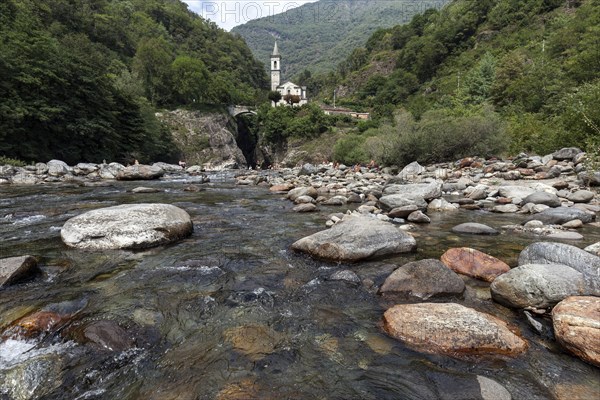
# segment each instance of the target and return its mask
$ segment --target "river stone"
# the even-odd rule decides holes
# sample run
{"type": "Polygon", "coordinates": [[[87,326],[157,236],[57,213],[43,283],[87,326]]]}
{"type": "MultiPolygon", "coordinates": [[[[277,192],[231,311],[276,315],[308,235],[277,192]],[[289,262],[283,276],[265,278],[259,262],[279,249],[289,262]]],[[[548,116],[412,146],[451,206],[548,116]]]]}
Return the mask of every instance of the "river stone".
{"type": "Polygon", "coordinates": [[[583,274],[568,266],[559,264],[526,264],[513,269],[506,273],[497,277],[490,286],[491,293],[494,300],[504,305],[515,308],[525,308],[529,307],[540,308],[550,308],[567,297],[577,295],[586,295],[591,294],[591,290],[586,283],[583,274]]]}
{"type": "Polygon", "coordinates": [[[585,223],[592,222],[595,216],[591,214],[576,208],[560,207],[547,209],[534,215],[527,217],[523,223],[527,222],[534,219],[539,220],[548,225],[561,225],[571,220],[578,219],[585,223]]]}
{"type": "Polygon", "coordinates": [[[318,207],[314,204],[310,203],[302,203],[293,208],[294,213],[295,212],[302,213],[313,212],[317,211],[318,207]]]}
{"type": "Polygon", "coordinates": [[[64,243],[72,247],[91,249],[137,249],[157,246],[169,243],[191,235],[193,228],[192,222],[188,213],[181,209],[172,205],[162,204],[128,204],[94,210],[85,213],[68,220],[61,229],[61,237],[64,243]]]}
{"type": "Polygon", "coordinates": [[[502,186],[498,187],[498,192],[500,197],[511,198],[518,198],[522,199],[536,192],[536,190],[532,188],[523,186],[514,186],[508,185],[506,186],[502,186]]]}
{"type": "Polygon", "coordinates": [[[246,325],[228,329],[224,334],[226,340],[230,342],[236,350],[244,354],[254,361],[257,361],[274,352],[276,348],[282,340],[282,335],[267,326],[261,325],[246,325]]]}
{"type": "Polygon", "coordinates": [[[382,209],[386,211],[392,210],[396,208],[408,206],[415,206],[419,209],[426,209],[427,203],[422,197],[418,196],[398,194],[393,194],[391,195],[382,196],[379,200],[382,209]]]}
{"type": "Polygon", "coordinates": [[[181,165],[171,164],[163,162],[156,162],[152,164],[153,167],[157,167],[162,169],[166,172],[171,173],[183,172],[183,168],[181,165]]]}
{"type": "Polygon", "coordinates": [[[272,192],[287,192],[294,188],[295,187],[291,184],[287,183],[281,183],[283,184],[278,184],[271,186],[269,190],[272,192]]]}
{"type": "Polygon", "coordinates": [[[162,192],[162,190],[157,188],[143,187],[137,187],[133,189],[132,188],[131,192],[136,194],[140,194],[155,193],[162,192]]]}
{"type": "Polygon", "coordinates": [[[431,219],[425,214],[422,211],[418,210],[413,212],[407,217],[408,222],[421,223],[430,223],[431,219]]]}
{"type": "Polygon", "coordinates": [[[487,235],[496,235],[500,233],[498,231],[486,225],[478,223],[463,223],[458,225],[457,225],[452,228],[452,232],[462,234],[487,235]]]}
{"type": "Polygon", "coordinates": [[[568,240],[580,240],[584,238],[583,235],[580,234],[576,232],[566,231],[557,231],[555,232],[550,234],[546,236],[547,239],[568,240]]]}
{"type": "Polygon", "coordinates": [[[125,169],[125,168],[126,167],[119,163],[113,162],[109,164],[101,164],[99,174],[102,179],[116,179],[117,176],[120,172],[121,171],[125,169]]]}
{"type": "Polygon", "coordinates": [[[491,282],[498,276],[511,270],[510,267],[502,261],[496,258],[477,250],[470,248],[464,247],[462,248],[452,248],[447,250],[441,257],[441,261],[449,268],[455,272],[461,274],[486,281],[491,282]]]}
{"type": "Polygon", "coordinates": [[[338,195],[330,198],[322,202],[321,204],[325,205],[336,206],[341,206],[347,204],[347,198],[344,196],[338,195]]]}
{"type": "Polygon", "coordinates": [[[552,311],[552,315],[555,337],[561,344],[574,354],[586,361],[600,367],[600,297],[584,297],[574,296],[562,300],[552,311]]]}
{"type": "Polygon", "coordinates": [[[583,223],[581,220],[577,219],[575,219],[562,224],[562,227],[566,229],[579,229],[583,227],[583,223]]]}
{"type": "Polygon", "coordinates": [[[584,171],[580,173],[579,173],[578,177],[585,185],[594,186],[600,186],[600,171],[584,171]]]}
{"type": "Polygon", "coordinates": [[[37,266],[37,261],[35,257],[27,255],[25,256],[13,257],[0,259],[0,288],[10,284],[20,279],[25,277],[35,270],[37,266]]]}
{"type": "Polygon", "coordinates": [[[600,256],[600,242],[597,242],[593,244],[586,247],[584,250],[594,255],[599,256],[600,256]]]}
{"type": "Polygon", "coordinates": [[[299,204],[314,203],[315,201],[315,199],[313,197],[305,195],[301,195],[303,196],[296,197],[294,201],[295,204],[299,204]]]}
{"type": "Polygon", "coordinates": [[[360,284],[361,282],[360,278],[357,274],[350,270],[340,270],[342,271],[337,271],[332,274],[329,278],[330,280],[335,281],[343,281],[354,284],[360,284]]]}
{"type": "Polygon", "coordinates": [[[435,182],[428,183],[402,184],[393,184],[386,186],[383,190],[383,196],[395,194],[406,195],[413,197],[418,196],[426,200],[429,200],[441,197],[442,193],[442,182],[435,182]]]}
{"type": "Polygon", "coordinates": [[[402,170],[398,175],[399,177],[406,178],[418,175],[425,171],[425,168],[422,166],[416,161],[413,162],[405,166],[402,170]]]}
{"type": "Polygon", "coordinates": [[[518,265],[531,264],[560,264],[568,266],[583,274],[589,286],[596,291],[600,291],[600,283],[598,278],[600,275],[600,257],[594,255],[577,247],[568,244],[549,242],[537,242],[528,246],[519,254],[518,265]]]}
{"type": "Polygon", "coordinates": [[[559,207],[561,204],[560,200],[556,194],[550,193],[543,191],[537,191],[525,197],[521,203],[521,205],[528,204],[526,203],[541,204],[546,205],[550,207],[559,207]]]}
{"type": "Polygon", "coordinates": [[[165,174],[165,171],[161,168],[156,166],[142,165],[132,165],[134,166],[129,166],[119,171],[116,175],[116,180],[151,180],[159,178],[165,174]]]}
{"type": "Polygon", "coordinates": [[[52,160],[47,163],[48,169],[48,175],[52,176],[57,177],[63,176],[69,173],[69,167],[64,161],[58,160],[52,160]]]}
{"type": "Polygon", "coordinates": [[[11,183],[18,185],[20,184],[25,185],[32,185],[37,184],[40,180],[38,176],[27,173],[23,171],[20,171],[10,178],[11,183]]]}
{"type": "Polygon", "coordinates": [[[318,193],[316,189],[314,187],[310,186],[308,187],[298,187],[290,190],[287,194],[287,198],[292,201],[295,201],[298,197],[305,196],[309,196],[315,199],[318,197],[318,193]]]}
{"type": "Polygon", "coordinates": [[[442,198],[438,198],[440,199],[433,199],[428,205],[427,210],[428,212],[437,211],[453,211],[458,210],[459,206],[457,204],[453,204],[449,202],[442,198]]]}
{"type": "Polygon", "coordinates": [[[582,153],[582,150],[578,148],[574,147],[571,147],[567,148],[563,148],[553,153],[552,155],[555,160],[571,160],[576,156],[581,153],[582,153]]]}
{"type": "Polygon", "coordinates": [[[114,321],[108,320],[101,320],[99,321],[95,321],[84,328],[83,335],[86,340],[106,350],[121,352],[133,347],[134,343],[129,334],[114,321]]]}
{"type": "Polygon", "coordinates": [[[591,201],[594,197],[595,193],[591,191],[585,190],[579,190],[575,192],[568,195],[567,199],[575,203],[587,203],[591,201]]]}
{"type": "Polygon", "coordinates": [[[46,398],[51,392],[62,384],[61,369],[63,364],[60,358],[57,354],[49,353],[30,358],[0,374],[0,394],[8,395],[7,399],[22,400],[30,400],[46,398]]]}
{"type": "Polygon", "coordinates": [[[420,304],[407,304],[397,305],[387,310],[384,315],[384,327],[387,333],[397,339],[404,341],[408,346],[427,353],[460,356],[496,354],[514,356],[526,351],[527,343],[510,330],[507,323],[495,317],[458,304],[450,303],[422,303],[420,304]]]}
{"type": "Polygon", "coordinates": [[[318,173],[318,169],[313,165],[309,163],[305,163],[301,168],[298,174],[298,176],[307,176],[314,175],[318,173]]]}
{"type": "Polygon", "coordinates": [[[305,252],[317,257],[329,260],[354,262],[366,259],[395,254],[410,252],[416,249],[416,240],[410,235],[400,230],[393,224],[365,216],[358,216],[345,219],[330,228],[299,240],[292,244],[292,249],[305,252]]]}
{"type": "Polygon", "coordinates": [[[379,292],[384,295],[397,295],[403,298],[425,300],[434,297],[461,295],[465,289],[465,285],[462,279],[439,261],[434,259],[426,259],[408,263],[395,270],[385,281],[379,292]]]}
{"type": "Polygon", "coordinates": [[[91,163],[77,163],[73,168],[73,172],[77,175],[86,175],[95,172],[99,170],[99,166],[97,164],[91,163]]]}
{"type": "Polygon", "coordinates": [[[405,218],[413,212],[418,210],[417,206],[413,204],[409,205],[394,208],[388,212],[388,216],[391,218],[405,218]]]}
{"type": "Polygon", "coordinates": [[[501,204],[503,205],[498,205],[493,207],[491,211],[499,213],[515,213],[519,211],[519,207],[517,205],[513,204],[501,204]]]}

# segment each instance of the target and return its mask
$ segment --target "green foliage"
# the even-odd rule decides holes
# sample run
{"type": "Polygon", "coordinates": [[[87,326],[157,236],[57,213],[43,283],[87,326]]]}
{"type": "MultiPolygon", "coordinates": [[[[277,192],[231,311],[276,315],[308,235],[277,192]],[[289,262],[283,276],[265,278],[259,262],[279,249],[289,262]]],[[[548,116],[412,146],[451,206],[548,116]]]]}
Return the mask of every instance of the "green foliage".
{"type": "Polygon", "coordinates": [[[270,91],[268,94],[268,99],[273,102],[276,103],[277,103],[281,100],[282,96],[280,92],[278,91],[270,91]]]}
{"type": "Polygon", "coordinates": [[[257,90],[266,86],[266,75],[261,64],[255,61],[243,40],[227,33],[190,12],[185,4],[177,0],[107,0],[91,2],[87,0],[51,0],[40,2],[29,0],[4,0],[0,4],[0,153],[28,161],[58,158],[70,163],[107,160],[130,161],[133,154],[140,161],[174,161],[177,157],[169,134],[155,118],[155,107],[188,105],[197,102],[226,103],[240,101],[251,102],[257,90]]]}
{"type": "Polygon", "coordinates": [[[8,165],[18,167],[25,167],[26,163],[20,160],[4,156],[0,156],[0,165],[8,165]]]}
{"type": "MultiPolygon", "coordinates": [[[[367,43],[367,47],[373,50],[377,49],[387,32],[381,30],[405,21],[415,13],[424,11],[422,6],[411,0],[374,1],[322,0],[314,3],[309,3],[277,15],[264,17],[233,28],[232,32],[239,34],[245,39],[257,59],[266,63],[269,59],[273,46],[273,36],[278,37],[278,44],[284,58],[284,76],[291,77],[308,68],[314,73],[327,73],[343,61],[343,74],[359,69],[367,59],[367,52],[362,49],[354,50],[364,45],[371,34],[376,35],[367,43]]],[[[432,4],[441,7],[447,0],[441,0],[432,4]]],[[[315,88],[302,81],[299,83],[308,85],[312,93],[315,93],[315,88]]],[[[282,11],[281,6],[274,5],[275,11],[282,11]]]]}
{"type": "Polygon", "coordinates": [[[333,155],[335,161],[348,165],[367,163],[369,162],[369,156],[364,149],[364,145],[367,139],[366,136],[354,134],[350,134],[335,143],[333,155]]]}

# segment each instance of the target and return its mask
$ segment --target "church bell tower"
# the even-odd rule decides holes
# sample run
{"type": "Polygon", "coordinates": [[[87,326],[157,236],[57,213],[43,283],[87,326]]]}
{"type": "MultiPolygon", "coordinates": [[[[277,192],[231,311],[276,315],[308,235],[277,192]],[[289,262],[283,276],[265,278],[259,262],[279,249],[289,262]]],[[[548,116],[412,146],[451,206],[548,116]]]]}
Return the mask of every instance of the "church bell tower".
{"type": "Polygon", "coordinates": [[[280,56],[276,40],[274,47],[271,57],[271,90],[275,92],[280,83],[281,59],[281,54],[280,56]]]}

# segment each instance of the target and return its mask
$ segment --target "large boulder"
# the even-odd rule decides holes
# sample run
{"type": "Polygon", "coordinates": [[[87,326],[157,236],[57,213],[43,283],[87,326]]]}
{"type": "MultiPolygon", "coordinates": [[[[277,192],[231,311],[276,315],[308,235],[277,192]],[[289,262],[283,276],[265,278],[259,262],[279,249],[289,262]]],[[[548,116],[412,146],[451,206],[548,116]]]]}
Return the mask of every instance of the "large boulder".
{"type": "Polygon", "coordinates": [[[415,177],[425,171],[425,168],[418,163],[418,162],[415,161],[405,166],[402,170],[398,175],[400,177],[404,179],[415,177]]]}
{"type": "Polygon", "coordinates": [[[560,343],[574,354],[586,361],[600,367],[600,297],[580,297],[576,296],[567,298],[560,302],[552,311],[552,315],[555,337],[560,343]]]}
{"type": "Polygon", "coordinates": [[[442,182],[433,182],[429,183],[401,184],[393,184],[386,186],[383,190],[383,196],[395,194],[406,195],[413,197],[418,196],[426,200],[429,200],[441,197],[442,193],[442,182]]]}
{"type": "Polygon", "coordinates": [[[463,247],[464,248],[452,248],[447,250],[441,257],[442,263],[455,272],[461,274],[486,281],[491,282],[498,276],[511,270],[510,267],[502,261],[496,258],[475,249],[463,247]]]}
{"type": "Polygon", "coordinates": [[[301,239],[292,244],[292,249],[305,252],[319,258],[335,261],[346,261],[353,262],[365,259],[385,256],[394,254],[410,252],[416,249],[416,241],[412,236],[402,231],[393,224],[366,216],[349,217],[335,224],[332,228],[322,231],[301,239]]]}
{"type": "Polygon", "coordinates": [[[498,189],[499,196],[512,199],[515,198],[523,199],[532,194],[536,192],[536,190],[532,188],[523,186],[506,185],[508,186],[500,186],[498,189]]]}
{"type": "Polygon", "coordinates": [[[31,256],[20,256],[18,257],[13,257],[0,259],[0,287],[10,284],[29,275],[37,266],[37,259],[31,256]]]}
{"type": "Polygon", "coordinates": [[[452,232],[462,234],[485,235],[498,235],[499,233],[497,230],[484,224],[476,223],[463,223],[453,227],[451,230],[452,232]]]}
{"type": "Polygon", "coordinates": [[[552,225],[561,225],[569,221],[577,219],[581,220],[584,223],[588,223],[593,221],[594,215],[576,208],[570,207],[558,207],[556,208],[550,208],[526,218],[523,224],[532,220],[537,220],[541,221],[545,224],[552,225]]]}
{"type": "Polygon", "coordinates": [[[415,298],[421,300],[425,300],[433,297],[457,295],[462,294],[465,288],[463,280],[439,261],[434,259],[425,259],[420,261],[410,262],[398,268],[386,279],[380,290],[383,295],[397,295],[404,298],[415,298]]]}
{"type": "Polygon", "coordinates": [[[586,185],[593,186],[600,186],[600,171],[584,171],[578,174],[578,178],[586,185]]]}
{"type": "Polygon", "coordinates": [[[578,148],[574,147],[569,147],[571,148],[563,148],[553,153],[552,155],[555,160],[571,160],[576,156],[581,153],[582,153],[582,150],[578,148]]]}
{"type": "Polygon", "coordinates": [[[187,212],[173,205],[161,204],[130,204],[104,208],[90,211],[70,219],[65,223],[61,230],[61,237],[64,243],[72,247],[91,249],[133,249],[146,248],[166,244],[188,236],[192,233],[193,227],[191,219],[187,212]]]}
{"type": "Polygon", "coordinates": [[[525,197],[521,203],[523,205],[529,203],[538,204],[542,204],[546,205],[550,207],[559,207],[561,204],[561,202],[557,195],[553,193],[549,193],[544,191],[537,191],[525,197]]]}
{"type": "Polygon", "coordinates": [[[58,177],[63,176],[69,173],[69,167],[64,161],[58,160],[52,160],[47,163],[48,170],[47,174],[51,176],[58,177]]]}
{"type": "Polygon", "coordinates": [[[287,198],[292,201],[294,201],[299,197],[303,196],[307,196],[311,197],[315,199],[318,197],[318,193],[316,189],[311,186],[307,186],[309,187],[298,187],[290,190],[287,194],[287,198]]]}
{"type": "Polygon", "coordinates": [[[586,190],[579,190],[575,192],[568,195],[568,200],[573,202],[576,203],[588,203],[594,198],[595,194],[594,192],[586,190]]]}
{"type": "Polygon", "coordinates": [[[395,338],[403,341],[409,346],[428,353],[458,356],[497,354],[513,356],[521,353],[526,350],[528,343],[511,331],[505,322],[495,317],[458,304],[450,303],[422,303],[397,305],[387,310],[384,315],[384,327],[388,334],[395,338]]]}
{"type": "Polygon", "coordinates": [[[491,293],[494,300],[509,307],[518,308],[525,308],[530,307],[543,309],[551,307],[567,297],[577,295],[586,295],[591,294],[591,290],[585,281],[583,274],[568,266],[559,264],[526,264],[513,269],[506,273],[497,277],[490,286],[491,293]]]}
{"type": "Polygon", "coordinates": [[[102,179],[116,179],[117,175],[123,170],[126,169],[124,168],[126,167],[119,163],[113,162],[109,164],[100,164],[100,169],[99,174],[102,179]]]}
{"type": "Polygon", "coordinates": [[[388,211],[398,208],[402,207],[411,206],[415,206],[419,209],[423,209],[423,210],[427,208],[427,202],[421,196],[408,194],[394,194],[382,196],[379,200],[380,205],[383,210],[388,211]]]}
{"type": "Polygon", "coordinates": [[[518,265],[531,264],[560,264],[568,266],[583,274],[588,286],[597,291],[600,291],[600,257],[574,246],[562,243],[546,242],[537,242],[528,246],[519,254],[518,265]]]}
{"type": "Polygon", "coordinates": [[[142,165],[140,164],[126,167],[118,172],[115,179],[122,180],[150,180],[159,178],[165,174],[165,171],[161,168],[157,166],[142,165]]]}

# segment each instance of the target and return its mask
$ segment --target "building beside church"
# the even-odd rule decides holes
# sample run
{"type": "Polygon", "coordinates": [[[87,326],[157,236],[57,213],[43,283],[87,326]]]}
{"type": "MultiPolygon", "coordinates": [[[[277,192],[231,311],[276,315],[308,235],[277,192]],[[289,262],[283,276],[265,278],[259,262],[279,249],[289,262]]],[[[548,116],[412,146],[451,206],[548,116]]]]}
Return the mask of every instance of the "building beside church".
{"type": "Polygon", "coordinates": [[[281,77],[281,56],[278,49],[277,43],[276,41],[271,56],[271,90],[279,92],[282,97],[278,103],[272,102],[273,107],[283,105],[301,106],[308,103],[306,86],[299,86],[289,80],[282,84],[280,83],[281,77]]]}

